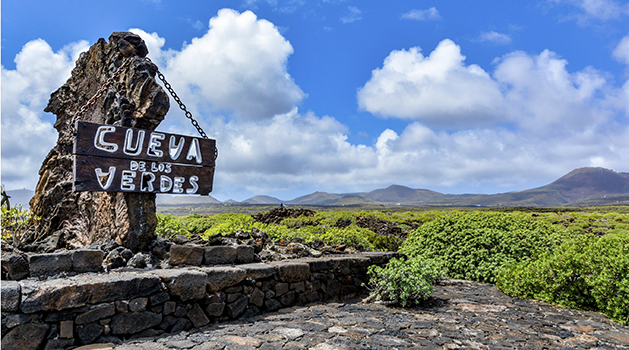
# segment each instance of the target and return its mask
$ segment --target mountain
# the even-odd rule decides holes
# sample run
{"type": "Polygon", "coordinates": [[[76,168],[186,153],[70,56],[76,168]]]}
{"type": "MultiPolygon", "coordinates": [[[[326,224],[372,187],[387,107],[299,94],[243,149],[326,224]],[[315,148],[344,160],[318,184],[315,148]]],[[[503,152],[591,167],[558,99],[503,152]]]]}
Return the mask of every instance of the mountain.
{"type": "Polygon", "coordinates": [[[445,195],[438,192],[422,189],[412,189],[408,187],[397,185],[392,185],[384,189],[380,189],[372,191],[366,194],[365,197],[370,199],[375,202],[396,203],[419,203],[444,199],[445,195]]]}
{"type": "Polygon", "coordinates": [[[170,206],[193,205],[213,205],[220,204],[222,203],[211,196],[199,196],[187,195],[177,196],[165,194],[160,194],[156,196],[156,205],[170,206]]]}
{"type": "Polygon", "coordinates": [[[277,198],[269,196],[263,195],[258,195],[245,200],[240,203],[253,204],[279,204],[283,202],[283,201],[277,198]]]}
{"type": "Polygon", "coordinates": [[[473,194],[451,195],[424,189],[413,189],[405,186],[393,185],[386,188],[363,193],[334,194],[323,192],[318,192],[300,197],[288,202],[288,204],[299,205],[411,205],[430,206],[553,206],[578,205],[629,204],[629,173],[618,173],[608,169],[587,167],[574,170],[548,185],[528,190],[488,195],[473,194]]]}

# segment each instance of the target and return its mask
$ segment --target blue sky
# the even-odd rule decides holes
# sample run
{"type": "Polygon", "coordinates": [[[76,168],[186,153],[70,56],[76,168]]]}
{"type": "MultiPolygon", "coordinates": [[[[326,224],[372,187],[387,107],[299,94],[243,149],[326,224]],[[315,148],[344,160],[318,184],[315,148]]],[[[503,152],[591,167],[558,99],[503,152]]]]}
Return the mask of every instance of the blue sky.
{"type": "MultiPolygon", "coordinates": [[[[266,194],[286,200],[315,191],[340,192],[366,191],[397,184],[449,193],[498,193],[541,186],[578,167],[601,166],[621,172],[629,172],[629,3],[621,0],[461,1],[246,0],[234,1],[178,1],[156,0],[95,1],[50,1],[6,0],[2,2],[2,183],[9,189],[34,188],[42,160],[55,143],[54,116],[42,112],[51,93],[65,82],[79,53],[114,31],[132,31],[144,37],[151,56],[219,148],[213,197],[223,200],[266,194]]],[[[172,102],[170,112],[158,129],[194,135],[194,130],[172,102]]]]}

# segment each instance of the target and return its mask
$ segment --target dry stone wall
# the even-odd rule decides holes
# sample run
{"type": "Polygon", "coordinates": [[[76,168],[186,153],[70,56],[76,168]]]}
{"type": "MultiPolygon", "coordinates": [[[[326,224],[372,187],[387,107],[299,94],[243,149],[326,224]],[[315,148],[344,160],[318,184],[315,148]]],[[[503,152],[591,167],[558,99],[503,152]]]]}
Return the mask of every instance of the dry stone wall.
{"type": "Polygon", "coordinates": [[[398,253],[380,252],[369,252],[356,254],[318,258],[306,258],[267,263],[251,263],[227,266],[191,266],[154,270],[120,269],[110,273],[84,273],[65,278],[52,278],[41,281],[31,278],[18,281],[2,281],[2,349],[59,349],[98,342],[118,342],[125,339],[171,333],[202,327],[213,322],[233,319],[320,301],[336,301],[356,296],[367,281],[367,268],[372,265],[383,265],[398,253]]]}

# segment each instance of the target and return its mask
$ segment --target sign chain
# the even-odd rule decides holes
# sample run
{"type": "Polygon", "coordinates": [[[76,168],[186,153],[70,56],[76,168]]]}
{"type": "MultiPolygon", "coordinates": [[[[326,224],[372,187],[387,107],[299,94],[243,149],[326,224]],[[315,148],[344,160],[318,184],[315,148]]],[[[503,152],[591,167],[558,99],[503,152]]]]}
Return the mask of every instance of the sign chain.
{"type": "Polygon", "coordinates": [[[120,75],[124,69],[128,66],[131,61],[131,58],[127,58],[123,63],[106,82],[106,83],[102,85],[92,98],[84,105],[80,109],[73,117],[70,123],[70,129],[74,135],[76,134],[75,125],[76,120],[77,120],[95,104],[96,100],[100,98],[104,94],[120,75]]]}
{"type": "MultiPolygon", "coordinates": [[[[75,135],[74,125],[77,119],[93,106],[97,99],[101,97],[120,75],[125,67],[131,62],[131,58],[128,58],[107,81],[86,104],[82,106],[72,119],[70,124],[70,128],[75,135]]],[[[170,84],[165,78],[158,68],[157,75],[173,98],[179,105],[180,109],[184,111],[186,116],[204,139],[209,139],[207,135],[203,130],[199,124],[194,118],[192,114],[181,100],[170,84]]],[[[154,63],[147,57],[144,58],[150,62],[154,63]]]]}
{"type": "MultiPolygon", "coordinates": [[[[187,108],[181,100],[170,84],[166,80],[163,74],[158,69],[157,74],[159,78],[163,83],[165,88],[166,88],[173,98],[178,104],[181,110],[185,112],[185,116],[191,121],[192,125],[196,128],[199,133],[204,139],[208,139],[208,137],[196,120],[193,117],[191,112],[187,110],[187,108]]],[[[146,57],[147,60],[152,63],[151,58],[146,57]]]]}

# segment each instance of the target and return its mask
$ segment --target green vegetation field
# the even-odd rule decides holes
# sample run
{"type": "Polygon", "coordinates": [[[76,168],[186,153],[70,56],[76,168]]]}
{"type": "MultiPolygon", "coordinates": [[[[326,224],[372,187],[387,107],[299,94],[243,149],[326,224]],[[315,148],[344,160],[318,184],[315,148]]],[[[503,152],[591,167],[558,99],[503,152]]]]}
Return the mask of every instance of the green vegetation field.
{"type": "Polygon", "coordinates": [[[198,234],[204,237],[216,234],[226,234],[240,230],[247,232],[255,228],[265,232],[274,240],[298,237],[307,242],[318,239],[329,245],[342,244],[361,250],[396,250],[406,255],[407,259],[393,260],[387,268],[371,268],[373,297],[392,304],[411,305],[420,303],[431,295],[432,285],[441,277],[461,278],[481,282],[494,283],[505,293],[515,297],[545,301],[566,307],[600,311],[619,323],[629,324],[629,206],[537,208],[436,208],[374,207],[301,208],[303,214],[266,223],[255,219],[256,210],[264,212],[274,207],[244,206],[227,206],[220,210],[237,209],[242,212],[226,212],[210,215],[193,214],[185,216],[159,215],[158,234],[165,237],[198,234]]]}

